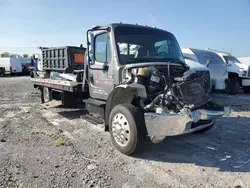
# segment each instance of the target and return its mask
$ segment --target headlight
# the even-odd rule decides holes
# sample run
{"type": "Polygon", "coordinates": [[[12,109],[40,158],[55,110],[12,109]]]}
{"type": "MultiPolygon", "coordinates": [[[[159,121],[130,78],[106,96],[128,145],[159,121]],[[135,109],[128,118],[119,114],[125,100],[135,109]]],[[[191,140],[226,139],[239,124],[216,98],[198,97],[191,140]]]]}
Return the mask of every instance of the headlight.
{"type": "Polygon", "coordinates": [[[238,69],[240,73],[241,71],[242,76],[246,76],[247,75],[247,71],[243,68],[239,68],[240,69],[238,69]]]}
{"type": "Polygon", "coordinates": [[[246,76],[247,75],[247,71],[242,71],[242,76],[246,76]]]}
{"type": "Polygon", "coordinates": [[[244,68],[239,68],[239,71],[244,71],[244,68]]]}

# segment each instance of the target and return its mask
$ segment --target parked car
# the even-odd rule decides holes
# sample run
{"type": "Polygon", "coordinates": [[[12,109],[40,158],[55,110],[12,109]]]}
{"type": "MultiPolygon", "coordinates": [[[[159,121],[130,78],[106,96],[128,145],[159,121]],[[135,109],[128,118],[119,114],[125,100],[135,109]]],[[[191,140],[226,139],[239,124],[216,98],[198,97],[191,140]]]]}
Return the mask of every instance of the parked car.
{"type": "Polygon", "coordinates": [[[14,58],[10,57],[12,58],[0,58],[0,67],[3,67],[5,70],[5,74],[21,74],[22,72],[22,67],[20,58],[14,58]]]}
{"type": "Polygon", "coordinates": [[[229,93],[233,94],[237,94],[239,91],[241,86],[242,88],[242,90],[246,93],[250,93],[250,66],[241,62],[235,57],[233,56],[229,53],[211,49],[207,49],[208,51],[213,52],[214,52],[221,57],[224,62],[227,66],[228,74],[229,72],[228,77],[229,82],[228,85],[228,89],[229,93]]]}
{"type": "Polygon", "coordinates": [[[212,81],[212,85],[214,89],[219,90],[226,90],[228,75],[228,73],[226,65],[223,61],[216,53],[205,50],[195,49],[194,48],[182,47],[182,52],[187,64],[188,64],[191,62],[186,60],[191,60],[195,62],[205,66],[209,68],[210,70],[211,77],[212,81]]]}

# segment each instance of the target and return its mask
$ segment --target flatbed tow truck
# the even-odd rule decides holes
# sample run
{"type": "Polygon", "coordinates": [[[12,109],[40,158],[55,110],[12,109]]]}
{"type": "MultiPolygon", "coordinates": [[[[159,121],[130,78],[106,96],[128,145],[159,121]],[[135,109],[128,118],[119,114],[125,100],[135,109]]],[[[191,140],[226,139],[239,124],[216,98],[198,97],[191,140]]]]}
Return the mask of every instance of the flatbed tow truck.
{"type": "Polygon", "coordinates": [[[87,47],[84,54],[78,52],[67,55],[59,49],[46,49],[42,50],[43,54],[42,60],[44,65],[43,76],[37,72],[32,72],[31,77],[31,81],[35,88],[40,89],[42,102],[45,103],[50,101],[55,98],[60,99],[64,105],[71,105],[77,103],[76,98],[85,104],[87,112],[96,120],[103,123],[106,131],[109,131],[113,145],[122,153],[128,155],[132,155],[140,151],[143,147],[143,142],[147,136],[154,142],[160,142],[167,136],[173,136],[196,132],[201,133],[207,131],[213,127],[216,118],[230,114],[229,110],[214,103],[210,98],[211,88],[210,71],[206,68],[197,70],[193,70],[186,65],[178,43],[173,34],[164,30],[146,26],[117,23],[104,26],[95,26],[87,31],[87,47]],[[71,62],[66,65],[65,60],[71,62]]]}

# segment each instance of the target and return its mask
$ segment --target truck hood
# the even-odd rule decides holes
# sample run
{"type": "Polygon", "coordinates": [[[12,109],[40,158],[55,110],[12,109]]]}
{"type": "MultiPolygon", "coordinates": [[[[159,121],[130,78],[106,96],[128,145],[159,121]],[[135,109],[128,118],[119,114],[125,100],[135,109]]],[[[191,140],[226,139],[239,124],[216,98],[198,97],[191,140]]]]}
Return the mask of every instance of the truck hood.
{"type": "Polygon", "coordinates": [[[207,67],[199,63],[198,63],[195,61],[189,59],[185,59],[185,63],[193,70],[196,71],[208,71],[211,70],[207,67]]]}
{"type": "Polygon", "coordinates": [[[249,65],[237,63],[234,64],[240,68],[238,69],[241,69],[245,71],[248,71],[249,65]]]}
{"type": "MultiPolygon", "coordinates": [[[[167,62],[145,62],[147,63],[141,62],[143,63],[135,63],[124,65],[123,68],[126,69],[139,68],[144,67],[159,66],[167,66],[167,62]]],[[[181,63],[172,63],[171,61],[170,65],[174,65],[181,66],[181,63]]],[[[185,65],[184,62],[183,65],[185,65]]]]}

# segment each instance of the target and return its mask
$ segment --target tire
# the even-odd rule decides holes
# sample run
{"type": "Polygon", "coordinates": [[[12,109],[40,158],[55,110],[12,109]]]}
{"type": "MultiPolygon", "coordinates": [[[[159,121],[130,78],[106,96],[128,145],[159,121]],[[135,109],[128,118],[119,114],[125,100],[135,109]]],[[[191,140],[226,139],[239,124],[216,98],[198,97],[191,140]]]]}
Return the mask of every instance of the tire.
{"type": "Polygon", "coordinates": [[[31,78],[36,78],[37,76],[37,72],[34,70],[33,70],[29,73],[26,74],[28,75],[29,74],[31,78]]]}
{"type": "Polygon", "coordinates": [[[146,132],[144,116],[141,110],[130,104],[119,104],[112,109],[109,118],[109,127],[111,138],[113,144],[116,148],[118,150],[122,153],[129,156],[138,153],[142,150],[145,138],[146,132]]]}
{"type": "Polygon", "coordinates": [[[44,103],[50,102],[52,99],[52,94],[51,89],[47,88],[48,87],[43,87],[41,90],[41,102],[44,103]]]}
{"type": "Polygon", "coordinates": [[[240,81],[238,77],[239,76],[232,76],[229,78],[228,87],[227,89],[229,94],[238,94],[240,89],[240,81]]]}
{"type": "Polygon", "coordinates": [[[3,77],[5,73],[5,69],[4,68],[0,68],[0,77],[3,77]]]}
{"type": "Polygon", "coordinates": [[[242,90],[246,93],[250,93],[250,86],[246,86],[242,87],[242,90]]]}
{"type": "Polygon", "coordinates": [[[33,71],[31,73],[30,71],[30,76],[31,78],[35,78],[35,75],[33,71]]]}
{"type": "MultiPolygon", "coordinates": [[[[215,120],[208,120],[210,121],[207,120],[204,122],[209,123],[213,123],[211,125],[207,127],[194,132],[194,133],[198,133],[201,134],[208,131],[214,127],[214,123],[216,122],[212,122],[215,120]]],[[[190,127],[195,128],[203,124],[205,123],[201,121],[200,121],[198,122],[197,123],[192,125],[192,126],[190,127]]]]}

